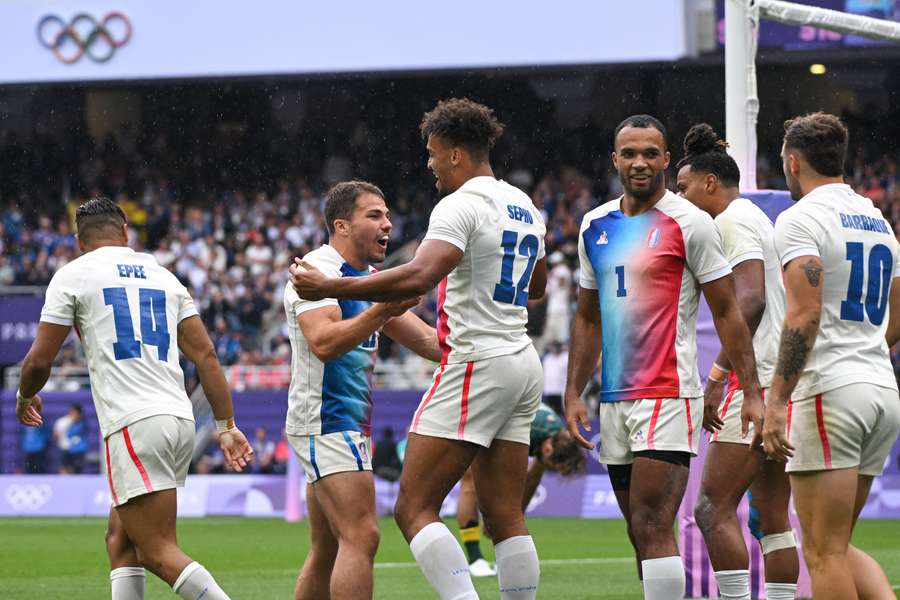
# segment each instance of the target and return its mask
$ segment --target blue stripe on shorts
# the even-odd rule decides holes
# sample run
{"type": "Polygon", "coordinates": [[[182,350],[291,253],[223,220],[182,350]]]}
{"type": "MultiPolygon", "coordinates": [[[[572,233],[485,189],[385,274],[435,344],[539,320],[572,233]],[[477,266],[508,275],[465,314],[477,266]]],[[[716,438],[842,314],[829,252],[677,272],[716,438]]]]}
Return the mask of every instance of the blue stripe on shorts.
{"type": "Polygon", "coordinates": [[[317,480],[322,478],[321,477],[315,458],[315,436],[310,436],[310,460],[316,475],[317,480]]]}
{"type": "Polygon", "coordinates": [[[360,471],[364,470],[363,463],[360,455],[347,430],[342,432],[344,439],[350,448],[356,460],[358,468],[360,471]]]}

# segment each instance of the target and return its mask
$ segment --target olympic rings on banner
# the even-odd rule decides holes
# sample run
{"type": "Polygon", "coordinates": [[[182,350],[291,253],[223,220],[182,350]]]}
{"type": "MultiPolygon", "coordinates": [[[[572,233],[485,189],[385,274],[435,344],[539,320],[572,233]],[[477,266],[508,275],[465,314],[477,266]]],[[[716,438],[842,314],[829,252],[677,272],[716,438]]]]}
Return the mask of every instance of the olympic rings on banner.
{"type": "Polygon", "coordinates": [[[104,63],[110,60],[119,48],[128,42],[132,34],[132,27],[129,19],[124,13],[117,11],[108,12],[99,22],[88,13],[77,13],[67,25],[59,15],[49,14],[41,18],[37,26],[37,36],[40,44],[54,53],[58,60],[65,64],[74,64],[84,55],[97,63],[104,63]],[[119,40],[115,38],[109,27],[112,23],[124,27],[124,32],[119,40]],[[68,40],[73,43],[75,51],[67,55],[63,54],[63,48],[68,40]],[[84,27],[85,22],[89,27],[84,27]]]}

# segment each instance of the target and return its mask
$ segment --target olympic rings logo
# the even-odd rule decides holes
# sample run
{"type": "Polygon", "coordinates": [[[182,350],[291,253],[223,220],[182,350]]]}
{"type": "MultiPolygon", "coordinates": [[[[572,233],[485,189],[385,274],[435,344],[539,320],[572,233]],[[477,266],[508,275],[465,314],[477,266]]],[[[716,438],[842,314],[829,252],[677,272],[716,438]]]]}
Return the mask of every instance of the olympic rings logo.
{"type": "Polygon", "coordinates": [[[25,484],[12,484],[5,489],[5,498],[9,505],[16,510],[26,510],[35,511],[39,509],[47,503],[52,498],[53,494],[51,487],[46,484],[37,485],[25,484]]]}
{"type": "Polygon", "coordinates": [[[68,25],[59,15],[49,14],[41,18],[37,26],[37,36],[40,44],[54,53],[58,60],[65,64],[74,64],[84,55],[97,63],[104,63],[110,60],[118,49],[129,41],[132,33],[132,26],[127,16],[120,11],[113,11],[108,13],[99,21],[87,13],[80,13],[74,16],[68,25]],[[114,24],[114,29],[122,30],[118,39],[114,35],[109,26],[114,24]],[[71,47],[75,49],[66,53],[63,49],[71,47]]]}

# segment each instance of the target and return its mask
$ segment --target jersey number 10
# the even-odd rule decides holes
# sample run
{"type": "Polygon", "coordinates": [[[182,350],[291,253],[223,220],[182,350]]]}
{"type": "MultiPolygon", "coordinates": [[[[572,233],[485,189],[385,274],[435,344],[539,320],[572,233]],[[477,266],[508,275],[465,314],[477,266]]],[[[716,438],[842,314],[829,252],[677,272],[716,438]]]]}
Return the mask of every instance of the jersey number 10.
{"type": "Polygon", "coordinates": [[[864,321],[864,312],[874,326],[882,325],[888,303],[888,296],[893,269],[893,258],[890,249],[881,244],[874,245],[868,255],[868,281],[864,304],[863,303],[863,278],[865,266],[864,245],[858,242],[847,242],[846,247],[846,257],[851,263],[851,267],[847,297],[841,304],[840,319],[852,321],[864,321]]]}
{"type": "Polygon", "coordinates": [[[502,235],[501,246],[504,252],[501,268],[500,281],[495,285],[493,297],[495,301],[524,307],[527,303],[528,297],[528,288],[539,248],[539,240],[534,234],[527,234],[518,243],[518,232],[505,230],[502,235]],[[528,259],[526,267],[517,284],[513,286],[513,266],[517,254],[528,259]]]}
{"type": "Polygon", "coordinates": [[[158,360],[167,362],[170,343],[170,336],[167,325],[165,290],[143,288],[139,288],[139,310],[141,341],[135,339],[134,326],[125,287],[103,288],[105,304],[112,306],[117,341],[113,345],[115,359],[120,360],[141,357],[141,343],[158,347],[158,360]]]}

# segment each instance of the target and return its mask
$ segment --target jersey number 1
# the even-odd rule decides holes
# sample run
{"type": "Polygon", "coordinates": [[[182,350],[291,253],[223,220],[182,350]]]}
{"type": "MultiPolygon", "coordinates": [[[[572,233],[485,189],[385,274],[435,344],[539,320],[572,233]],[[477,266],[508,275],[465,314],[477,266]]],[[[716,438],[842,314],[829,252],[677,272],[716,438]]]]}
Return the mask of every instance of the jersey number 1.
{"type": "Polygon", "coordinates": [[[851,263],[851,267],[847,297],[841,304],[840,319],[852,321],[863,321],[865,312],[873,326],[881,326],[886,312],[891,279],[893,272],[893,258],[889,248],[881,244],[874,245],[868,255],[868,281],[864,304],[863,300],[863,278],[865,266],[864,245],[858,242],[847,242],[846,247],[846,257],[851,263]]]}
{"type": "Polygon", "coordinates": [[[525,307],[528,299],[528,288],[539,248],[539,240],[534,234],[526,234],[518,244],[518,232],[505,230],[502,235],[501,246],[504,250],[504,254],[501,267],[500,282],[495,285],[493,297],[495,301],[525,307]],[[526,267],[517,284],[513,287],[513,268],[516,254],[529,258],[526,267]]]}
{"type": "Polygon", "coordinates": [[[115,359],[120,360],[141,357],[141,343],[156,346],[158,350],[158,360],[167,362],[171,336],[168,332],[166,310],[166,299],[164,290],[144,288],[139,288],[140,329],[142,341],[135,339],[134,327],[125,287],[103,288],[105,304],[112,306],[117,341],[113,345],[115,359]]]}

